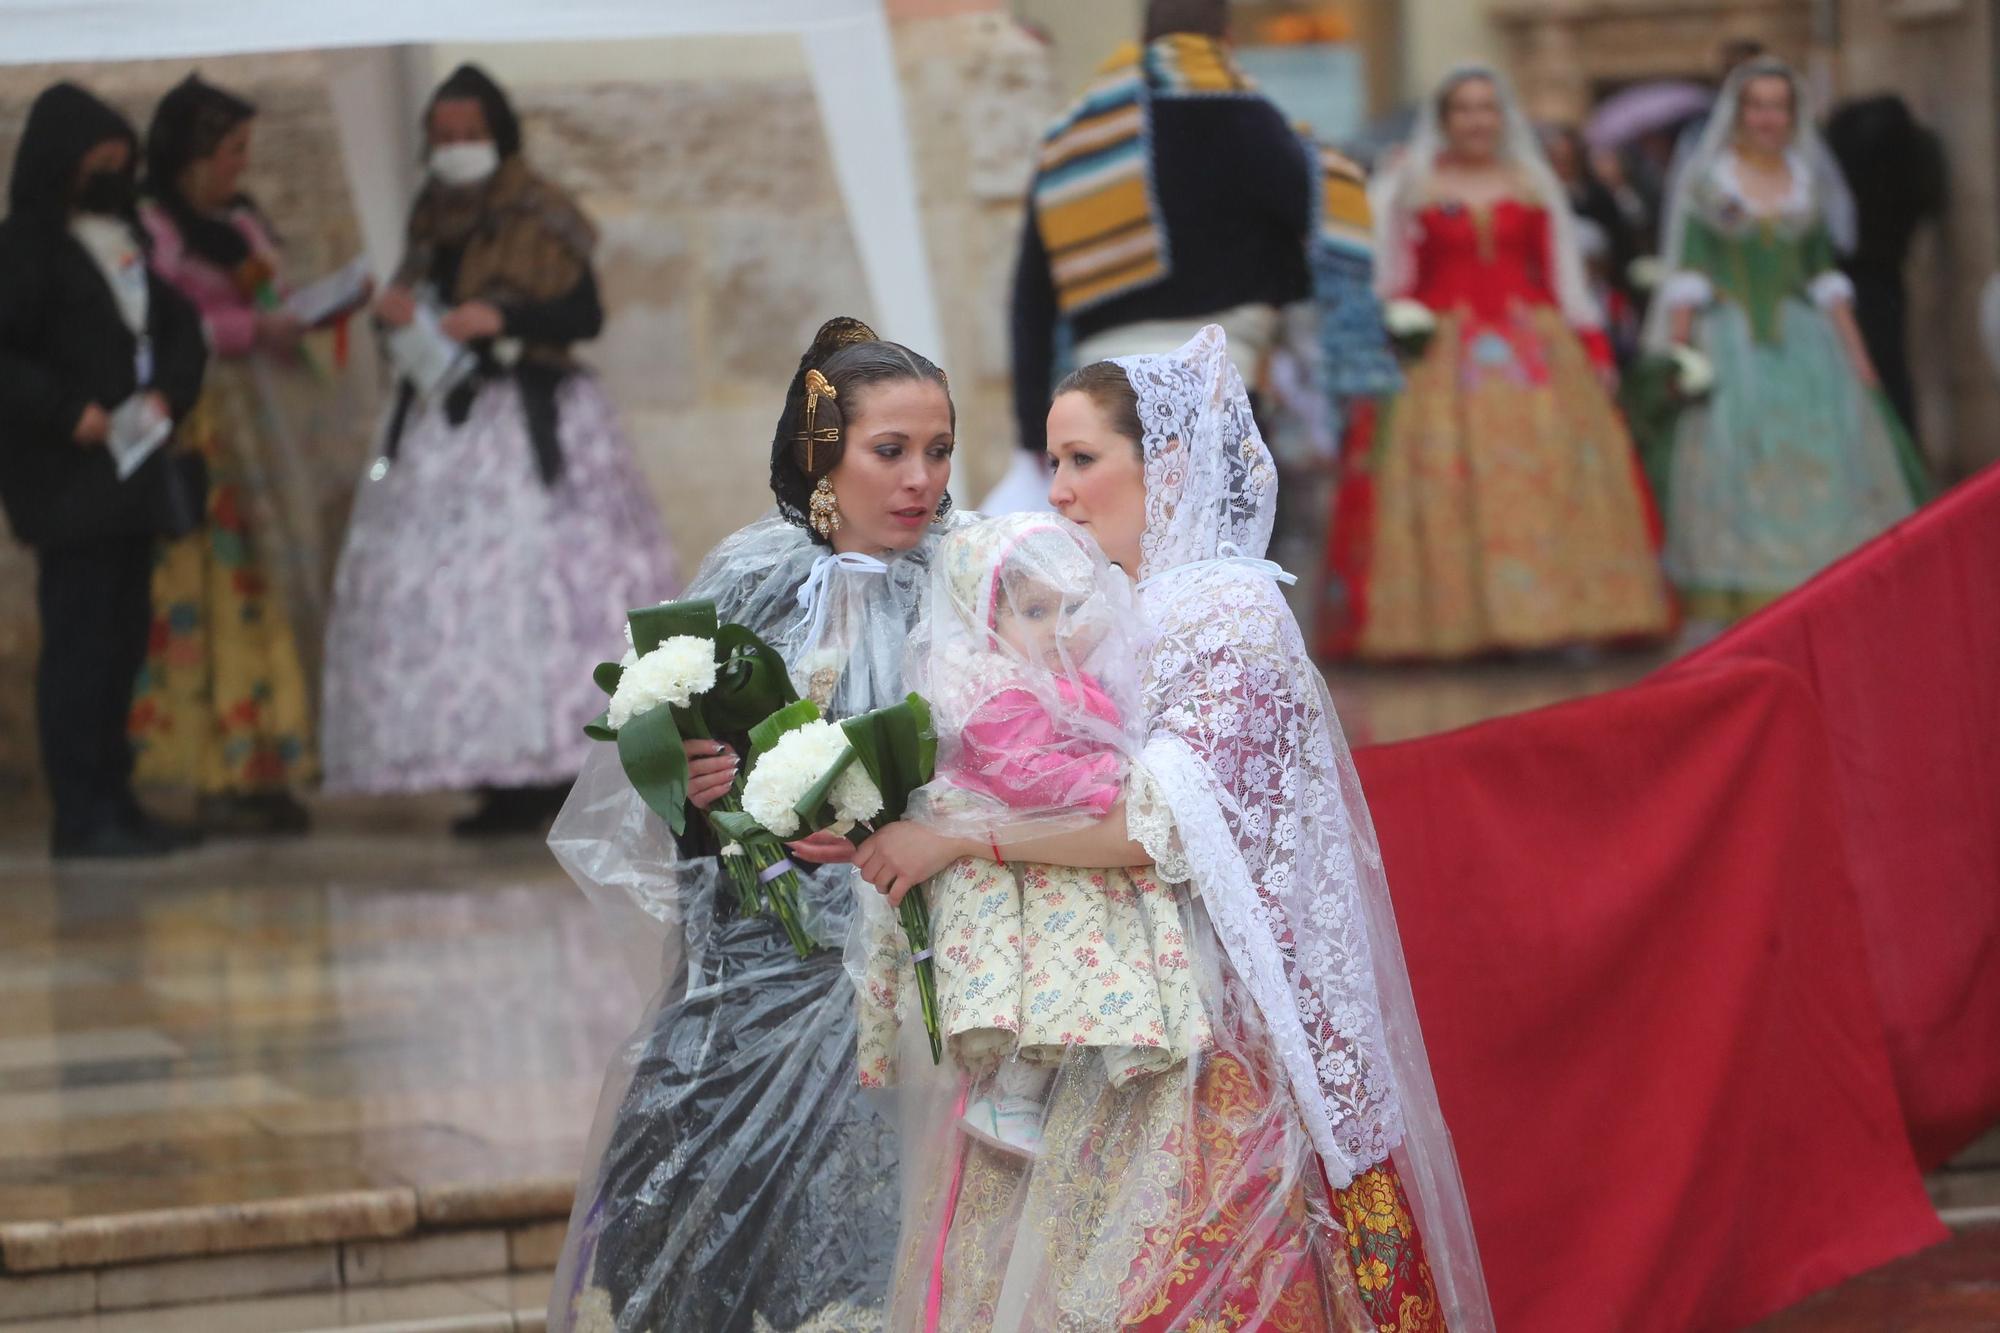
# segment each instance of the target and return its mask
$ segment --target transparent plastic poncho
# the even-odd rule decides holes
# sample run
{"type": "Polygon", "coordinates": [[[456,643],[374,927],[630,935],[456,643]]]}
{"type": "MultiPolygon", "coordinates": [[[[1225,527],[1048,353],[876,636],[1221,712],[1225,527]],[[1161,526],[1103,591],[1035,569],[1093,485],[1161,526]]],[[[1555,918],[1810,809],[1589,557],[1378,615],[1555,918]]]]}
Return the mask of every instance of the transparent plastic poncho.
{"type": "Polygon", "coordinates": [[[908,817],[942,832],[1005,842],[1076,828],[1103,817],[1118,800],[1128,765],[1144,741],[1138,670],[1145,651],[1145,632],[1126,577],[1109,564],[1079,528],[1052,514],[1016,514],[968,523],[945,539],[938,552],[928,613],[912,640],[906,677],[929,703],[938,738],[937,779],[914,796],[908,817]]]}
{"type": "MultiPolygon", "coordinates": [[[[1448,1137],[1436,1104],[1373,832],[1330,699],[1266,561],[1277,477],[1217,328],[1209,328],[1176,354],[1121,360],[1139,398],[1147,509],[1137,596],[1153,636],[1143,686],[1146,738],[1112,814],[1151,864],[1066,878],[974,857],[971,873],[1017,873],[1027,899],[1062,893],[1049,919],[1093,923],[1046,956],[1063,963],[1028,981],[1029,1008],[1124,1014],[1138,988],[1115,964],[1135,956],[1186,981],[1168,1060],[1135,1072],[1080,1042],[1036,1064],[1016,1054],[982,1062],[953,1047],[935,1068],[905,986],[894,992],[894,1047],[861,1058],[892,1078],[902,1131],[903,1222],[889,1326],[921,1330],[1139,1330],[1184,1333],[1215,1328],[1414,1329],[1491,1333],[1491,1315],[1448,1137]]],[[[905,953],[868,959],[873,977],[911,966],[905,953]]],[[[924,888],[969,873],[963,861],[924,888]]]]}
{"type": "MultiPolygon", "coordinates": [[[[914,796],[907,817],[939,831],[996,846],[1080,828],[1109,816],[1119,804],[1144,733],[1138,674],[1147,638],[1125,575],[1111,566],[1079,527],[1048,514],[1018,514],[969,524],[945,540],[936,563],[929,615],[913,641],[908,677],[930,702],[938,740],[937,777],[914,796]]],[[[1116,1087],[1185,1062],[1199,1041],[1200,1017],[1185,968],[1161,957],[1185,945],[1179,910],[1171,895],[1151,892],[1126,872],[965,859],[926,885],[941,1034],[959,1068],[1010,1079],[1036,1085],[1068,1060],[1090,1055],[1116,1087]],[[1068,984],[1080,968],[1091,973],[1091,985],[1068,984]]],[[[871,907],[865,918],[878,934],[863,946],[860,1077],[872,1087],[895,1083],[904,979],[901,940],[886,913],[871,907]]]]}
{"type": "MultiPolygon", "coordinates": [[[[679,843],[626,782],[612,746],[596,746],[550,836],[552,852],[601,911],[652,1000],[608,1070],[550,1303],[551,1330],[869,1329],[880,1327],[894,1244],[896,1147],[894,1127],[862,1098],[855,1069],[856,1010],[840,950],[849,935],[858,880],[849,867],[823,867],[801,875],[809,931],[826,947],[800,960],[774,921],[742,917],[702,821],[679,843]]],[[[934,529],[914,551],[883,559],[833,553],[774,516],[741,529],[711,552],[683,597],[715,599],[721,619],[754,629],[785,658],[799,691],[839,718],[902,699],[904,651],[930,587],[930,562],[945,528],[934,529]]]]}

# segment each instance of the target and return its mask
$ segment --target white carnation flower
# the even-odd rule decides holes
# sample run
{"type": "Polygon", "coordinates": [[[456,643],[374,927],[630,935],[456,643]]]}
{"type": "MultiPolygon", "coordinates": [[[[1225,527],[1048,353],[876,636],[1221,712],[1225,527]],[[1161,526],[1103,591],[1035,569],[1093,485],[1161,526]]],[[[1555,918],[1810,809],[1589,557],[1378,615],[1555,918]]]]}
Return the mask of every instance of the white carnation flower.
{"type": "Polygon", "coordinates": [[[1422,303],[1411,299],[1400,298],[1389,301],[1384,308],[1384,324],[1390,334],[1398,339],[1425,336],[1435,331],[1437,323],[1434,313],[1422,303]]]}
{"type": "Polygon", "coordinates": [[[1696,400],[1710,392],[1715,382],[1715,370],[1712,362],[1700,352],[1690,347],[1676,346],[1672,353],[1676,369],[1675,387],[1682,396],[1696,400]]]}
{"type": "Polygon", "coordinates": [[[674,636],[626,666],[608,706],[606,722],[613,730],[663,704],[686,707],[695,696],[709,691],[716,682],[713,641],[693,636],[674,636]]]}
{"type": "Polygon", "coordinates": [[[1667,275],[1666,264],[1657,256],[1645,255],[1634,258],[1628,265],[1626,272],[1628,282],[1640,292],[1652,292],[1665,281],[1667,275]]]}
{"type": "MultiPolygon", "coordinates": [[[[794,807],[821,778],[846,755],[849,746],[846,736],[834,722],[816,720],[785,734],[757,763],[746,782],[742,798],[743,810],[778,838],[793,838],[801,832],[801,822],[794,807]]],[[[848,827],[881,814],[883,798],[859,762],[848,765],[829,792],[835,819],[848,827]]]]}

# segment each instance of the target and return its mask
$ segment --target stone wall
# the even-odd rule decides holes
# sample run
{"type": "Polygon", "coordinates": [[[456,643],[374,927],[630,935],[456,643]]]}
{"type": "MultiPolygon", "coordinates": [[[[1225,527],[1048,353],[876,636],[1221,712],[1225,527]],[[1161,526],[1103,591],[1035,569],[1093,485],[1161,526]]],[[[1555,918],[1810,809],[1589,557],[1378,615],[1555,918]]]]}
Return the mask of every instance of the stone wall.
{"type": "MultiPolygon", "coordinates": [[[[712,71],[684,59],[660,76],[638,77],[632,60],[594,59],[586,47],[564,52],[560,82],[498,72],[513,88],[535,164],[576,192],[601,226],[600,278],[610,316],[604,337],[584,350],[619,405],[686,572],[715,540],[767,508],[768,443],[784,387],[811,332],[829,314],[871,312],[810,86],[792,37],[738,41],[712,71]]],[[[1005,301],[1034,143],[1060,98],[1047,50],[1001,13],[958,3],[899,18],[893,23],[929,255],[948,345],[932,350],[950,370],[959,414],[961,491],[976,496],[1007,464],[1014,436],[1008,391],[1005,301]]],[[[261,106],[249,186],[275,220],[296,273],[311,276],[359,249],[318,54],[203,60],[203,75],[248,95],[261,106]]],[[[0,547],[0,799],[17,799],[36,785],[31,714],[35,627],[32,558],[9,543],[0,547]]],[[[142,126],[157,95],[186,72],[186,62],[143,62],[116,66],[0,68],[0,154],[8,161],[31,98],[54,78],[73,77],[105,95],[142,126]]],[[[329,506],[337,515],[367,459],[381,392],[372,353],[361,345],[338,391],[357,402],[349,431],[321,446],[315,469],[329,506]]],[[[507,58],[525,69],[544,55],[517,51],[507,58]]]]}

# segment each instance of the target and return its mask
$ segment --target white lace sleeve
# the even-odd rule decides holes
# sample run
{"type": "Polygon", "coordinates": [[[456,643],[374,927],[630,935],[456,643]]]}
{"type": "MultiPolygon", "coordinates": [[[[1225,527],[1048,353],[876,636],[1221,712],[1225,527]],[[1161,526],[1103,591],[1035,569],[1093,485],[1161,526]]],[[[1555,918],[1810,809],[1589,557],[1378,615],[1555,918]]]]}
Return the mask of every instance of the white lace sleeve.
{"type": "Polygon", "coordinates": [[[1192,873],[1169,800],[1157,780],[1141,766],[1135,764],[1130,771],[1127,782],[1126,809],[1128,836],[1145,848],[1152,861],[1156,877],[1166,884],[1183,884],[1191,881],[1192,873]]]}

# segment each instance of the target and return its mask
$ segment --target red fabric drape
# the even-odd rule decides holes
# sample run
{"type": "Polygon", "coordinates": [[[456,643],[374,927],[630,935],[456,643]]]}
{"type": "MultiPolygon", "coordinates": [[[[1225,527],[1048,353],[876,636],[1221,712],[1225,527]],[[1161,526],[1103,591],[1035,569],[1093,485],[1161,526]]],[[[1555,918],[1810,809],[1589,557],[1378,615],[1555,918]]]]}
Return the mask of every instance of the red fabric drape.
{"type": "Polygon", "coordinates": [[[1382,845],[1432,1066],[1457,1148],[1500,1329],[1554,1333],[1679,1333],[1737,1328],[1818,1289],[1944,1236],[1921,1185],[1898,1103],[1845,852],[1842,802],[1815,697],[1793,671],[1763,662],[1729,662],[1683,670],[1628,690],[1356,755],[1382,845]]]}
{"type": "Polygon", "coordinates": [[[2000,468],[1990,468],[1674,668],[1696,672],[1733,659],[1765,659],[1795,669],[1812,688],[1830,745],[1840,821],[1900,1095],[1920,1165],[1935,1167],[2000,1119],[2000,585],[2000,468]]]}

